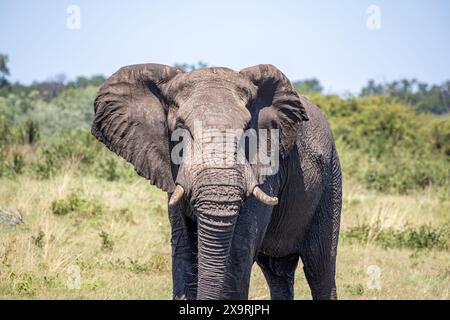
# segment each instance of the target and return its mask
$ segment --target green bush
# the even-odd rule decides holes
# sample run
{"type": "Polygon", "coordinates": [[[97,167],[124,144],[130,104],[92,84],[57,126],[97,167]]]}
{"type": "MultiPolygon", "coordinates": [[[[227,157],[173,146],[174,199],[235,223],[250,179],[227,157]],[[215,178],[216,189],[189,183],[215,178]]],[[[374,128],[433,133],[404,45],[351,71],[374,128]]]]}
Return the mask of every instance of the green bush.
{"type": "Polygon", "coordinates": [[[59,171],[68,160],[79,164],[81,170],[82,170],[93,165],[97,156],[100,145],[90,134],[87,130],[80,129],[78,130],[70,130],[62,131],[57,137],[50,141],[44,146],[38,161],[33,164],[33,171],[36,176],[42,178],[49,178],[59,171]]]}
{"type": "Polygon", "coordinates": [[[337,141],[337,146],[345,176],[351,176],[356,178],[368,188],[386,192],[406,193],[412,190],[421,189],[431,186],[447,186],[450,180],[449,166],[450,162],[450,119],[424,114],[417,114],[411,107],[397,103],[379,96],[373,96],[365,98],[356,98],[352,97],[345,99],[335,96],[325,96],[314,94],[310,97],[326,115],[337,141]]]}
{"type": "Polygon", "coordinates": [[[31,145],[35,143],[39,139],[40,135],[40,130],[39,123],[36,121],[29,119],[25,122],[25,123],[23,131],[23,135],[26,137],[22,140],[24,140],[29,144],[31,145]]]}
{"type": "Polygon", "coordinates": [[[101,246],[102,250],[110,251],[113,250],[114,244],[114,242],[110,239],[110,235],[106,232],[105,231],[101,231],[99,234],[99,235],[101,239],[101,246]]]}
{"type": "Polygon", "coordinates": [[[11,135],[11,133],[12,121],[8,119],[7,118],[4,114],[0,114],[0,146],[4,146],[10,143],[11,135]]]}
{"type": "MultiPolygon", "coordinates": [[[[414,108],[385,95],[371,95],[363,97],[341,97],[334,95],[322,95],[315,80],[299,83],[316,89],[308,91],[310,98],[326,115],[334,134],[345,178],[352,177],[368,188],[383,192],[404,193],[433,186],[448,188],[450,177],[450,117],[416,113],[414,108]]],[[[108,150],[90,134],[89,128],[93,117],[93,100],[98,89],[101,78],[80,79],[64,87],[53,98],[40,93],[40,87],[15,85],[6,93],[0,96],[0,176],[13,177],[18,174],[29,173],[38,178],[47,179],[59,174],[68,164],[75,165],[77,174],[94,174],[109,181],[138,179],[131,165],[108,150]]]]}
{"type": "Polygon", "coordinates": [[[37,286],[36,282],[37,282],[36,276],[31,272],[27,272],[23,273],[17,275],[17,274],[13,272],[8,276],[11,278],[13,285],[13,289],[16,293],[20,295],[33,296],[36,294],[37,286]]]}
{"type": "Polygon", "coordinates": [[[102,150],[99,154],[97,163],[94,167],[86,168],[87,171],[93,171],[99,177],[107,180],[108,181],[118,181],[120,180],[131,181],[137,178],[137,175],[132,165],[125,160],[114,154],[110,151],[103,147],[101,147],[102,150]]]}
{"type": "Polygon", "coordinates": [[[103,204],[99,201],[95,199],[90,199],[83,196],[75,192],[73,192],[63,199],[59,199],[55,200],[51,203],[51,212],[56,215],[66,215],[70,213],[74,212],[86,217],[92,217],[100,215],[104,213],[105,209],[103,204]]]}
{"type": "Polygon", "coordinates": [[[380,191],[405,193],[411,190],[422,189],[432,186],[445,186],[449,181],[448,161],[440,157],[426,157],[418,155],[414,156],[404,151],[395,152],[381,159],[370,158],[366,165],[359,168],[359,172],[355,175],[369,187],[380,191]]]}
{"type": "Polygon", "coordinates": [[[44,150],[42,153],[40,161],[32,165],[32,170],[35,176],[36,176],[40,178],[47,179],[51,177],[59,168],[60,167],[56,165],[54,157],[52,153],[48,150],[44,150]]]}
{"type": "Polygon", "coordinates": [[[12,169],[16,174],[22,174],[24,170],[25,164],[24,158],[21,153],[16,152],[13,154],[12,169]]]}
{"type": "Polygon", "coordinates": [[[346,284],[344,287],[347,292],[351,294],[349,295],[355,296],[359,296],[363,295],[365,290],[364,291],[364,286],[361,284],[352,285],[350,284],[346,284]]]}
{"type": "Polygon", "coordinates": [[[128,258],[129,262],[129,266],[128,269],[132,272],[136,273],[155,272],[166,272],[170,270],[170,265],[169,260],[167,256],[160,253],[153,253],[147,261],[141,262],[137,259],[128,258]]]}
{"type": "Polygon", "coordinates": [[[37,235],[32,237],[33,244],[40,248],[42,249],[44,246],[45,233],[41,230],[40,230],[37,235]]]}
{"type": "Polygon", "coordinates": [[[120,177],[117,161],[112,158],[110,158],[105,160],[105,161],[100,163],[100,173],[99,175],[109,181],[114,181],[119,179],[120,177]]]}
{"type": "MultiPolygon", "coordinates": [[[[438,228],[427,225],[423,225],[418,228],[406,227],[402,230],[398,230],[391,228],[382,229],[372,233],[376,234],[375,238],[372,240],[384,248],[400,248],[402,247],[414,249],[430,249],[435,248],[444,250],[448,249],[449,243],[450,226],[443,226],[438,228]]],[[[349,228],[341,233],[342,238],[351,242],[358,242],[365,243],[369,240],[369,236],[371,232],[371,227],[367,224],[363,224],[358,226],[349,228]]]]}

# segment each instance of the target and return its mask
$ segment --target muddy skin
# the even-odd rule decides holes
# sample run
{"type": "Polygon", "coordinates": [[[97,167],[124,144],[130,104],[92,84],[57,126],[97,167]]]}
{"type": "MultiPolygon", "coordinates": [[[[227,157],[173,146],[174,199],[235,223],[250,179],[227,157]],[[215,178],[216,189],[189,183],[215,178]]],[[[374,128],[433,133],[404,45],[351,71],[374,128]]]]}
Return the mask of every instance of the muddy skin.
{"type": "MultiPolygon", "coordinates": [[[[175,299],[247,299],[252,265],[256,262],[261,268],[268,282],[272,299],[293,299],[294,275],[300,257],[304,265],[304,271],[314,299],[336,299],[335,271],[342,196],[341,171],[332,133],[325,118],[318,108],[304,97],[297,94],[284,74],[272,65],[258,65],[237,72],[226,68],[207,68],[187,73],[179,69],[157,64],[144,64],[124,67],[110,77],[101,88],[94,104],[95,116],[91,133],[111,150],[133,164],[137,172],[172,197],[169,213],[172,235],[173,295],[175,299]],[[206,139],[196,134],[195,125],[199,120],[205,129],[215,129],[219,134],[229,129],[279,129],[279,141],[268,139],[269,143],[279,143],[279,169],[272,175],[264,176],[260,165],[248,162],[222,165],[224,155],[206,152],[221,142],[206,139]],[[172,133],[180,127],[189,133],[184,142],[189,150],[195,149],[203,161],[175,164],[171,158],[171,152],[176,144],[171,138],[172,133]]],[[[237,143],[232,142],[227,147],[235,157],[239,152],[237,143]]]]}

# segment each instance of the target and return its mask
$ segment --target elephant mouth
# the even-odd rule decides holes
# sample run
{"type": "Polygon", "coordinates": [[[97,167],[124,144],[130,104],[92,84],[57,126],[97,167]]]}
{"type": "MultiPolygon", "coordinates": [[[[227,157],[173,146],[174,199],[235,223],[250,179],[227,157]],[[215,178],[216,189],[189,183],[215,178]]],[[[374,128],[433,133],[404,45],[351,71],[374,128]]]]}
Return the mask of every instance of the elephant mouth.
{"type": "MultiPolygon", "coordinates": [[[[235,205],[239,208],[247,195],[252,195],[261,202],[267,205],[274,206],[278,204],[278,198],[267,195],[261,188],[256,185],[256,179],[252,173],[249,177],[234,168],[210,168],[200,172],[198,180],[203,182],[195,185],[192,189],[191,205],[195,208],[222,205],[226,206],[229,210],[230,205],[235,205]]],[[[169,200],[169,207],[175,206],[185,196],[187,187],[177,184],[176,187],[169,200]]]]}
{"type": "MultiPolygon", "coordinates": [[[[261,202],[267,205],[274,206],[278,204],[278,198],[276,197],[272,197],[266,194],[260,187],[256,186],[252,190],[251,194],[257,199],[261,202]]],[[[181,186],[177,185],[169,201],[169,207],[174,207],[183,197],[185,193],[185,189],[181,186]]]]}

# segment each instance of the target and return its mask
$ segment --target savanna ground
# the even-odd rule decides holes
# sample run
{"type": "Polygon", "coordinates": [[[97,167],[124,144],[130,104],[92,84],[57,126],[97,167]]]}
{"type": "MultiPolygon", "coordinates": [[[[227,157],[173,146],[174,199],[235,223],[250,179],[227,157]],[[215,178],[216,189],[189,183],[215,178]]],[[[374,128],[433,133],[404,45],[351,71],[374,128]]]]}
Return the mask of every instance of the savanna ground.
{"type": "MultiPolygon", "coordinates": [[[[172,299],[170,237],[166,195],[135,174],[129,164],[115,156],[93,138],[87,129],[92,118],[92,102],[100,81],[84,85],[67,85],[50,94],[39,87],[17,86],[0,93],[0,299],[172,299]],[[23,221],[18,218],[20,211],[23,221]]],[[[310,97],[327,115],[335,136],[344,174],[344,197],[337,269],[338,296],[342,299],[449,299],[450,275],[449,226],[450,222],[449,175],[450,137],[450,120],[448,116],[425,113],[386,95],[341,98],[312,93],[310,97]]],[[[269,299],[269,291],[259,268],[254,265],[250,289],[250,299],[269,299]]],[[[295,298],[311,299],[300,263],[296,275],[295,298]]]]}
{"type": "MultiPolygon", "coordinates": [[[[131,182],[112,182],[89,176],[76,176],[72,167],[66,167],[65,173],[44,181],[23,177],[13,180],[1,180],[0,190],[2,205],[12,207],[19,205],[21,211],[26,213],[23,224],[13,227],[2,227],[1,232],[0,255],[1,270],[0,277],[0,298],[93,299],[171,299],[170,248],[169,244],[170,232],[167,216],[166,195],[150,185],[144,179],[138,178],[131,182]],[[67,214],[55,214],[54,199],[68,199],[82,204],[67,214]],[[74,264],[80,268],[80,289],[70,289],[74,264]]],[[[376,234],[380,229],[392,227],[399,231],[406,226],[437,225],[448,221],[449,203],[430,190],[405,196],[391,196],[365,190],[354,183],[346,182],[345,186],[342,231],[338,253],[337,282],[340,299],[448,299],[450,283],[450,252],[439,249],[386,248],[377,243],[375,234],[368,240],[353,241],[345,237],[351,227],[368,224],[376,234]],[[378,280],[376,270],[368,266],[378,266],[380,271],[378,280]]],[[[250,299],[269,299],[268,289],[260,269],[255,265],[253,270],[250,291],[250,299]]],[[[296,298],[305,299],[311,298],[302,270],[299,265],[295,286],[296,298]]]]}

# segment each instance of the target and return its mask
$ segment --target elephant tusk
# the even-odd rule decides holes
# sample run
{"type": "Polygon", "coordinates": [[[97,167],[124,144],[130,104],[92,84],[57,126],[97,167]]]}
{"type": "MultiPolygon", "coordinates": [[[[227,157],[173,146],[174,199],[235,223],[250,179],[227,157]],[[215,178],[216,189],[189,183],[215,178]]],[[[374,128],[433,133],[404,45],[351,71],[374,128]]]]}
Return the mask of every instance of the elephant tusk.
{"type": "Polygon", "coordinates": [[[184,191],[183,187],[182,187],[179,185],[177,185],[169,201],[169,207],[172,207],[178,203],[181,199],[183,197],[184,191]]]}
{"type": "Polygon", "coordinates": [[[255,197],[257,199],[263,203],[269,205],[274,206],[278,204],[278,198],[276,197],[272,197],[268,195],[257,186],[253,189],[253,194],[255,197]]]}

